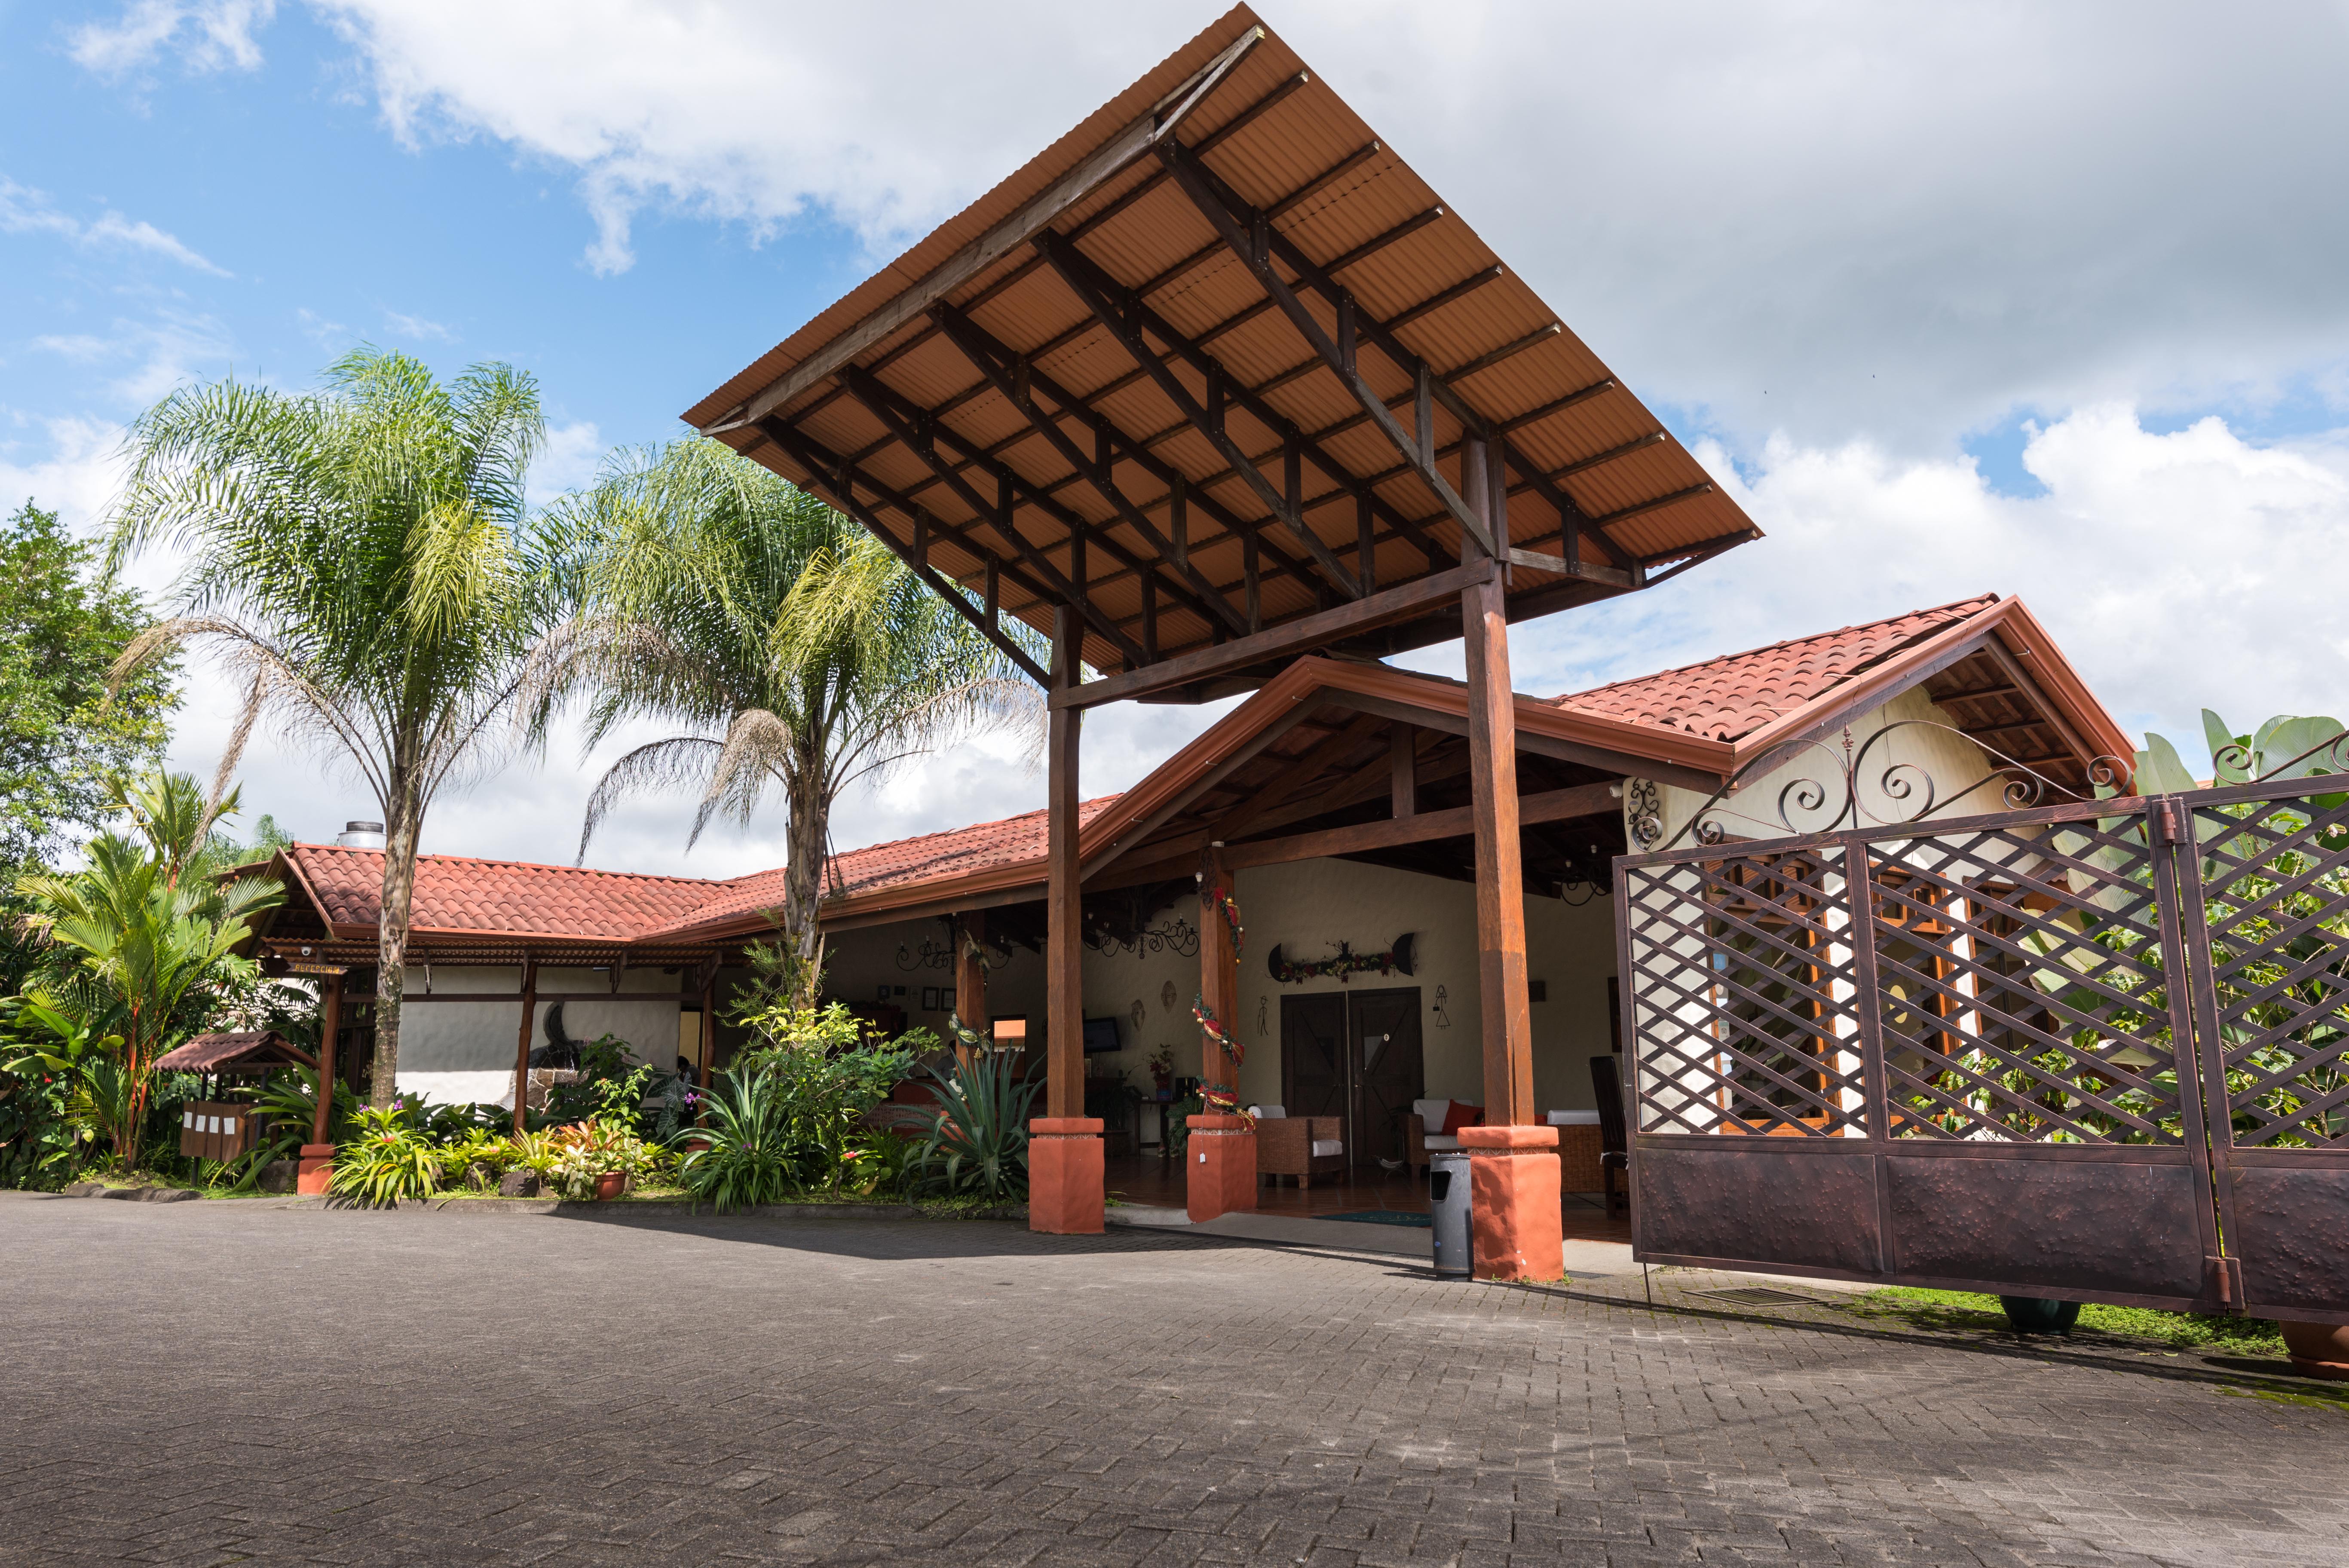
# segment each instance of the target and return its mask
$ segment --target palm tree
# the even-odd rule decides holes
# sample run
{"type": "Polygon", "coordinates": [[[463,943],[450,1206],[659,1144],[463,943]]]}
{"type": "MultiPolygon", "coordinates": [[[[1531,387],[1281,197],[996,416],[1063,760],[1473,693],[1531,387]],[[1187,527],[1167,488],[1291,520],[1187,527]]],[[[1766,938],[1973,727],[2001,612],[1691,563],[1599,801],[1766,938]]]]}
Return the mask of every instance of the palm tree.
{"type": "Polygon", "coordinates": [[[349,762],[376,798],[385,826],[372,1099],[384,1107],[395,1097],[402,986],[419,839],[427,810],[440,789],[467,771],[487,771],[519,733],[510,721],[531,660],[560,634],[559,573],[527,516],[523,480],[544,430],[534,381],[504,365],[476,365],[446,387],[413,358],[363,347],[330,366],[318,391],[295,395],[232,381],[180,389],[144,414],[130,430],[130,479],[113,515],[109,564],[156,545],[189,552],[177,614],[134,640],[114,667],[117,683],[183,644],[208,645],[225,657],[246,694],[224,772],[263,714],[349,762]]]}
{"type": "Polygon", "coordinates": [[[832,807],[845,789],[982,726],[1041,710],[1008,660],[870,535],[816,498],[715,442],[691,439],[618,455],[597,486],[560,510],[577,548],[587,631],[564,679],[591,688],[587,743],[591,748],[625,723],[653,718],[683,730],[630,749],[604,774],[587,802],[579,846],[582,859],[597,827],[618,802],[636,792],[690,785],[700,794],[688,844],[721,812],[746,822],[771,789],[781,793],[788,810],[783,934],[793,962],[789,989],[810,1005],[822,973],[817,913],[832,807]]]}
{"type": "Polygon", "coordinates": [[[135,1165],[139,1130],[144,1124],[151,1064],[172,1042],[202,987],[251,975],[252,961],[233,955],[256,914],[280,901],[283,891],[265,877],[221,881],[219,855],[208,843],[212,821],[236,810],[235,794],[207,799],[191,776],[159,772],[148,779],[112,787],[115,802],[129,812],[142,842],[109,831],[88,844],[83,869],[69,874],[37,874],[20,879],[17,891],[33,903],[35,922],[57,945],[78,955],[68,986],[88,1006],[73,1009],[121,1037],[119,1060],[93,1058],[81,1064],[88,1084],[112,1086],[91,1096],[112,1108],[98,1117],[124,1163],[135,1165]]]}

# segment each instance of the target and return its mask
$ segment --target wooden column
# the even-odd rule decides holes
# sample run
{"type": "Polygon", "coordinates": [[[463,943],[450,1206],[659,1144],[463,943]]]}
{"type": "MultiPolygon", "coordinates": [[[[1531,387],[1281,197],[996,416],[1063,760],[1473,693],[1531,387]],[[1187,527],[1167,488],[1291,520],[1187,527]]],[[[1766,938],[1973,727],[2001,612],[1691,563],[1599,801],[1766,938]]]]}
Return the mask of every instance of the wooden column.
{"type": "Polygon", "coordinates": [[[346,974],[338,969],[321,979],[322,1002],[320,1036],[318,1052],[318,1099],[314,1119],[312,1145],[327,1144],[335,1081],[336,1037],[340,1023],[341,995],[346,974]]]}
{"type": "Polygon", "coordinates": [[[714,1071],[714,1058],[717,1041],[717,1021],[715,1014],[719,964],[713,959],[702,990],[701,1007],[701,1047],[698,1076],[699,1091],[706,1097],[714,1071]]]}
{"type": "MultiPolygon", "coordinates": [[[[1217,892],[1231,892],[1232,874],[1223,866],[1219,848],[1212,845],[1206,852],[1200,875],[1199,944],[1201,971],[1201,995],[1204,1007],[1216,1019],[1227,1038],[1240,1039],[1238,956],[1228,918],[1218,906],[1217,892]]],[[[1227,1053],[1201,1032],[1201,1077],[1204,1084],[1237,1092],[1238,1068],[1227,1053]]]]}
{"type": "MultiPolygon", "coordinates": [[[[985,965],[979,948],[986,937],[986,915],[983,910],[964,913],[954,917],[956,950],[955,975],[955,1013],[962,1026],[985,1037],[990,1023],[987,995],[985,965]]],[[[954,1043],[957,1058],[967,1063],[971,1053],[959,1038],[954,1043]]]]}
{"type": "Polygon", "coordinates": [[[1417,815],[1416,748],[1416,729],[1410,726],[1396,722],[1390,729],[1391,768],[1391,816],[1398,820],[1417,815]]]}
{"type": "MultiPolygon", "coordinates": [[[[1463,593],[1475,850],[1482,1044],[1487,1125],[1529,1125],[1535,1120],[1530,1065],[1530,1032],[1513,698],[1506,625],[1504,569],[1463,593]]],[[[1501,538],[1506,532],[1505,488],[1496,482],[1495,453],[1473,436],[1462,445],[1464,496],[1501,538]]],[[[1464,538],[1464,556],[1477,549],[1464,538]]]]}
{"type": "Polygon", "coordinates": [[[528,1065],[536,1001],[535,988],[537,971],[536,960],[524,956],[514,1083],[513,1130],[518,1134],[525,1130],[528,1065]]]}
{"type": "MultiPolygon", "coordinates": [[[[1047,1114],[1054,1119],[1083,1116],[1081,923],[1078,849],[1079,764],[1081,709],[1051,707],[1048,722],[1048,928],[1046,941],[1047,995],[1047,1114]]],[[[1079,685],[1081,634],[1075,612],[1064,605],[1054,611],[1053,676],[1057,690],[1079,685]]]]}

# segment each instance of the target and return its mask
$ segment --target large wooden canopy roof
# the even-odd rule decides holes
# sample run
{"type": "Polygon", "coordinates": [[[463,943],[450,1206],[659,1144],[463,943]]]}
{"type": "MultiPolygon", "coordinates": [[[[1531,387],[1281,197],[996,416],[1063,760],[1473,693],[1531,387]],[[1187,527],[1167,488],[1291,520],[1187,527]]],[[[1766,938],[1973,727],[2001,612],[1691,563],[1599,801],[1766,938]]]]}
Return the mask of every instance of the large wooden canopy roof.
{"type": "Polygon", "coordinates": [[[1046,672],[1001,616],[1048,634],[1058,608],[1080,618],[1083,662],[1112,675],[1060,700],[1195,700],[1257,685],[1299,650],[1373,657],[1459,635],[1459,588],[1502,572],[1513,620],[1647,587],[1760,532],[1606,366],[1297,55],[1240,5],[985,196],[700,401],[684,418],[858,518],[1046,685],[1046,672]]]}

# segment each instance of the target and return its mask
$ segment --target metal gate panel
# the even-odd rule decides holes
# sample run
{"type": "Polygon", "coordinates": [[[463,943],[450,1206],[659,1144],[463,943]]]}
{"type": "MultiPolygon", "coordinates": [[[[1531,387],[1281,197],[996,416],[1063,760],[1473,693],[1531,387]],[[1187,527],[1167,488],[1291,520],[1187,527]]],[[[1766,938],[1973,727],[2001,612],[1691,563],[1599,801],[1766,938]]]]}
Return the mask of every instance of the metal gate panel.
{"type": "Polygon", "coordinates": [[[2225,1292],[2199,1097],[2190,1014],[2171,977],[2179,911],[2161,803],[2130,799],[1867,831],[1701,847],[1621,861],[1619,933],[1630,991],[1635,1248],[1641,1258],[2171,1306],[2217,1306],[2225,1292]]]}
{"type": "Polygon", "coordinates": [[[2190,843],[2180,855],[2187,931],[2206,935],[2189,944],[2198,1032],[2203,1043],[2203,1088],[2210,1111],[2218,1205],[2229,1255],[2240,1261],[2244,1310],[2257,1315],[2336,1320],[2349,1305],[2349,795],[2326,789],[2349,781],[2336,775],[2201,791],[2179,799],[2190,816],[2190,843]]]}

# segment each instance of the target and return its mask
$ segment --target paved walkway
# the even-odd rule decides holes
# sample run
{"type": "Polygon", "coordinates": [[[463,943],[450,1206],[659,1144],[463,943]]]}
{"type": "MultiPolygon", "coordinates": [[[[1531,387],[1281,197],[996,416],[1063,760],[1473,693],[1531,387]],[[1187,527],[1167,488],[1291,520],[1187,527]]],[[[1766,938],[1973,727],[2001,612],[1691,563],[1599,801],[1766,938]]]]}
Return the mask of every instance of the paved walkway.
{"type": "Polygon", "coordinates": [[[755,1564],[760,1563],[1413,1564],[1776,1563],[2338,1564],[2349,1560],[2349,1413],[2242,1395],[2198,1362],[1992,1349],[1880,1328],[1829,1306],[1756,1312],[1694,1294],[1709,1278],[1665,1274],[1652,1311],[1636,1274],[1548,1290],[1437,1282],[1400,1259],[1134,1229],[1095,1239],[1040,1239],[1005,1222],[697,1221],[329,1212],[212,1202],[156,1206],[0,1194],[0,1563],[755,1564]]]}

